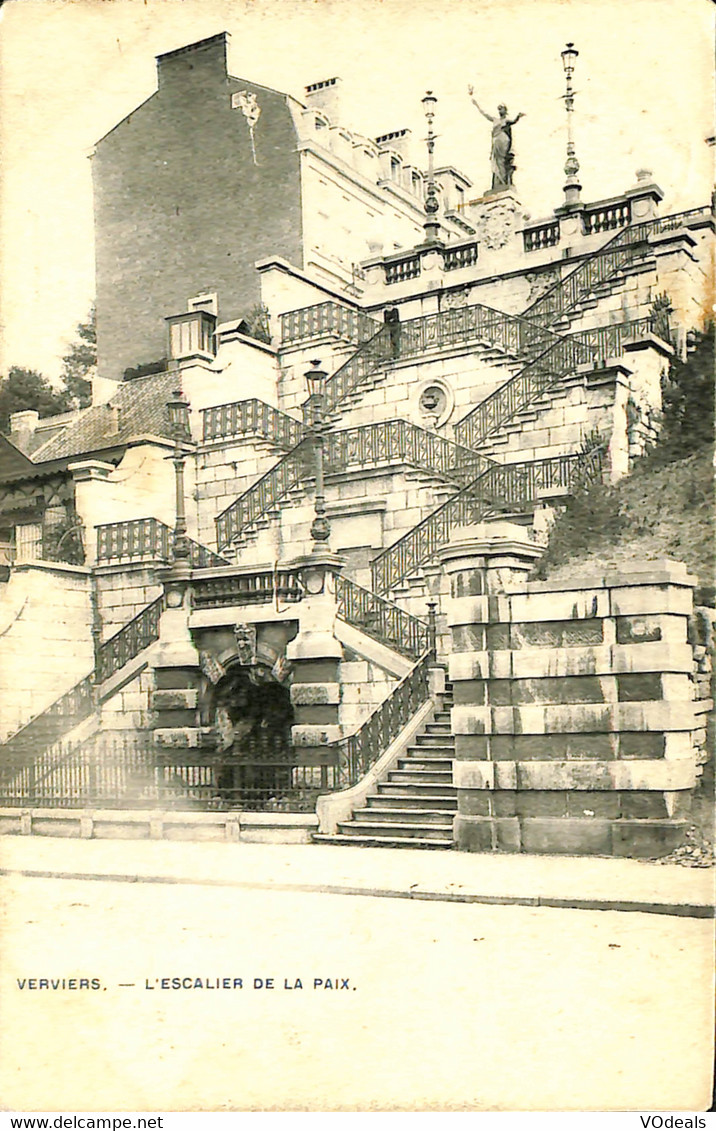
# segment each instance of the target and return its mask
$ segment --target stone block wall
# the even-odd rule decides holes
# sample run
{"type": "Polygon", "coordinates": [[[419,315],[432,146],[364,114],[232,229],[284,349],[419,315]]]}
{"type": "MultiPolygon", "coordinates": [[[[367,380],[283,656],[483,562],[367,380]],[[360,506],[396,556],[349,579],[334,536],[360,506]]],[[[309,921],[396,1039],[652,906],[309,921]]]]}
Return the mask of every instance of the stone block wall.
{"type": "Polygon", "coordinates": [[[339,680],[341,688],[341,697],[339,719],[344,734],[348,734],[355,730],[390,694],[397,681],[376,664],[359,658],[344,658],[339,665],[339,680]]]}
{"type": "Polygon", "coordinates": [[[504,594],[485,594],[484,571],[453,563],[448,617],[453,639],[448,674],[454,685],[452,727],[455,738],[454,782],[458,789],[459,812],[455,820],[455,842],[463,850],[643,856],[661,856],[680,844],[687,824],[692,791],[696,781],[699,720],[695,709],[692,673],[694,656],[687,636],[694,580],[679,563],[647,563],[648,568],[586,580],[572,584],[524,583],[504,594]]]}
{"type": "Polygon", "coordinates": [[[106,640],[131,620],[160,595],[162,587],[157,577],[156,564],[139,563],[123,565],[110,565],[96,568],[98,607],[102,625],[102,641],[106,640]]]}
{"type": "Polygon", "coordinates": [[[92,619],[89,572],[85,568],[57,563],[28,563],[14,567],[3,593],[0,608],[0,701],[0,741],[17,730],[90,672],[94,663],[91,631],[92,619]]]}
{"type": "Polygon", "coordinates": [[[123,685],[102,704],[100,710],[100,728],[103,732],[112,731],[144,731],[152,725],[153,695],[155,684],[153,668],[147,667],[127,683],[123,685]]]}

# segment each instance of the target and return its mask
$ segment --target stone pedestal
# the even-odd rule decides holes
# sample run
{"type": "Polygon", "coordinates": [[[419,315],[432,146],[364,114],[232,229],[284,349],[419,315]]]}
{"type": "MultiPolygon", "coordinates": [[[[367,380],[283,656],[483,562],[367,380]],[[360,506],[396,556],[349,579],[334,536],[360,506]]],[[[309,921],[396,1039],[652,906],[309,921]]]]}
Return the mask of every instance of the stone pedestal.
{"type": "Polygon", "coordinates": [[[694,580],[680,563],[634,563],[628,574],[613,573],[568,583],[523,583],[500,596],[454,595],[449,615],[453,638],[448,674],[453,683],[452,729],[455,739],[454,783],[459,793],[454,835],[458,848],[469,851],[513,851],[646,857],[664,855],[683,841],[697,772],[696,739],[699,724],[693,699],[691,646],[686,640],[694,580]]]}
{"type": "Polygon", "coordinates": [[[286,655],[293,665],[293,680],[291,690],[291,701],[294,708],[295,722],[292,728],[292,741],[297,753],[297,761],[304,766],[322,766],[334,764],[336,752],[335,744],[342,736],[339,720],[340,689],[339,666],[344,652],[334,633],[337,606],[335,580],[343,562],[328,550],[290,563],[290,568],[299,572],[304,580],[306,594],[298,606],[299,633],[287,646],[286,655]]]}
{"type": "Polygon", "coordinates": [[[512,256],[520,258],[522,254],[522,239],[521,232],[524,220],[523,208],[513,187],[500,192],[490,193],[475,201],[470,202],[467,218],[476,224],[480,261],[489,263],[496,255],[502,258],[512,256]]]}
{"type": "Polygon", "coordinates": [[[163,572],[165,603],[159,626],[159,640],[154,667],[156,689],[152,697],[152,707],[155,713],[154,741],[158,750],[168,755],[173,751],[180,759],[182,751],[201,747],[209,741],[209,729],[200,727],[198,701],[201,678],[200,656],[189,631],[190,600],[190,588],[186,576],[188,570],[174,567],[163,572]]]}

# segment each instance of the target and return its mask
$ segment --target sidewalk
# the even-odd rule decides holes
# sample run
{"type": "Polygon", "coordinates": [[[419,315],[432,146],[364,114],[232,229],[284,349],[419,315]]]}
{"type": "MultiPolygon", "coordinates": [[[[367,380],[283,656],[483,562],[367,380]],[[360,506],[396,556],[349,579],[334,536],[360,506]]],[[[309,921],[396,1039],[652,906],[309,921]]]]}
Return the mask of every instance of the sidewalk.
{"type": "Polygon", "coordinates": [[[215,885],[241,888],[291,890],[395,898],[586,909],[636,911],[704,918],[714,916],[716,871],[627,859],[487,854],[313,845],[233,844],[186,842],[99,840],[6,836],[0,838],[0,874],[130,882],[215,885]]]}

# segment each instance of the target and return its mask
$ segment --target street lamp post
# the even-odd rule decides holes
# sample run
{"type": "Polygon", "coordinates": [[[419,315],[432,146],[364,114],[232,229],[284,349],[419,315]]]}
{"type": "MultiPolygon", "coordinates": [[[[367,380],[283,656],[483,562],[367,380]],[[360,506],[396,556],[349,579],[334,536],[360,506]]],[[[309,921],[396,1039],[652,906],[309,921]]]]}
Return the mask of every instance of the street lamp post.
{"type": "Polygon", "coordinates": [[[174,452],[171,458],[175,468],[175,494],[176,518],[172,540],[172,560],[177,563],[186,563],[190,557],[190,548],[187,536],[186,513],[184,485],[184,470],[186,458],[185,443],[191,439],[189,420],[189,403],[184,397],[181,390],[175,390],[167,404],[171,432],[175,443],[174,452]]]}
{"type": "Polygon", "coordinates": [[[328,542],[330,534],[330,523],[326,517],[324,475],[324,438],[325,426],[323,411],[327,373],[320,368],[320,360],[312,360],[312,369],[305,374],[310,400],[310,416],[314,458],[315,476],[315,515],[310,532],[314,541],[312,553],[328,549],[328,542]]]}
{"type": "Polygon", "coordinates": [[[580,196],[581,186],[578,176],[579,164],[575,150],[573,130],[574,94],[572,79],[578,52],[570,41],[561,53],[566,82],[564,100],[567,117],[567,158],[564,168],[566,179],[564,187],[566,205],[577,206],[581,204],[580,196]]]}
{"type": "Polygon", "coordinates": [[[428,177],[426,189],[425,208],[427,218],[423,226],[426,234],[426,243],[438,243],[440,226],[437,216],[439,208],[436,185],[434,177],[434,161],[435,135],[433,129],[433,123],[437,99],[431,91],[427,91],[422,101],[427,122],[428,177]]]}

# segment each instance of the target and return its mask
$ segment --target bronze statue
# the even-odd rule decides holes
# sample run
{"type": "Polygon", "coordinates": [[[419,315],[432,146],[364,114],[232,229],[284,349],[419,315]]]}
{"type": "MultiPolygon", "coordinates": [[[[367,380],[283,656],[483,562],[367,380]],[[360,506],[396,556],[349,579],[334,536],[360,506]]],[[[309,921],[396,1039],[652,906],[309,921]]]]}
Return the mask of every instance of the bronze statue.
{"type": "Polygon", "coordinates": [[[492,180],[491,191],[500,191],[512,185],[512,179],[514,168],[512,146],[512,127],[519,119],[525,115],[521,112],[511,119],[507,117],[507,107],[503,104],[498,106],[498,117],[494,117],[482,109],[473,96],[474,90],[473,86],[468,86],[468,92],[474,105],[482,115],[492,123],[492,143],[490,156],[492,172],[492,180]]]}

